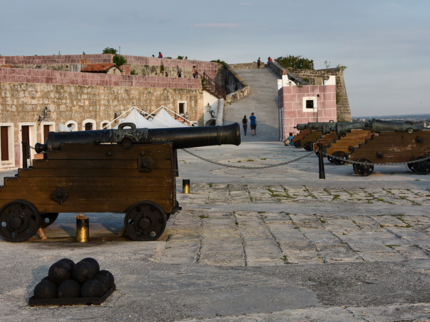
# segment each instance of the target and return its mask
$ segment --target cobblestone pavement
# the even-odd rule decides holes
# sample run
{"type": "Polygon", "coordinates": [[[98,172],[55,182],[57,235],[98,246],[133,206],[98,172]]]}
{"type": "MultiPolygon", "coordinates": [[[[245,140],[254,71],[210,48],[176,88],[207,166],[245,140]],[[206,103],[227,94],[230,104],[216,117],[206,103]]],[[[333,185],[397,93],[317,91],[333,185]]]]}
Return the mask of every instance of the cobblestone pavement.
{"type": "Polygon", "coordinates": [[[197,183],[192,186],[193,193],[189,198],[196,202],[213,205],[220,204],[272,203],[286,203],[297,202],[306,203],[310,201],[367,203],[370,204],[376,203],[396,205],[430,205],[430,190],[383,188],[364,188],[354,189],[336,188],[338,189],[309,187],[304,185],[299,188],[291,188],[281,185],[271,186],[273,185],[233,184],[209,183],[197,183]]]}
{"type": "Polygon", "coordinates": [[[168,237],[163,249],[158,249],[153,258],[164,263],[234,266],[267,266],[295,264],[323,264],[337,262],[401,261],[413,259],[429,259],[430,249],[430,216],[404,216],[400,215],[364,216],[342,216],[318,214],[311,215],[268,212],[253,212],[241,211],[233,212],[187,211],[178,214],[171,219],[165,233],[168,237]]]}

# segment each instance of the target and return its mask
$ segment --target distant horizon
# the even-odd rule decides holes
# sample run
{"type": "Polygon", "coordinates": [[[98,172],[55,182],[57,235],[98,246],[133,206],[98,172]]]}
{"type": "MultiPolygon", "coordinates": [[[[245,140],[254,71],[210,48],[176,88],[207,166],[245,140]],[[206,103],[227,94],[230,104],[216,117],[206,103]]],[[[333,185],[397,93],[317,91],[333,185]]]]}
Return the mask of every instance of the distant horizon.
{"type": "Polygon", "coordinates": [[[372,115],[354,116],[353,114],[352,118],[359,118],[376,117],[398,117],[415,116],[423,116],[421,117],[428,116],[430,119],[430,113],[416,113],[412,114],[402,114],[384,115],[372,115]]]}

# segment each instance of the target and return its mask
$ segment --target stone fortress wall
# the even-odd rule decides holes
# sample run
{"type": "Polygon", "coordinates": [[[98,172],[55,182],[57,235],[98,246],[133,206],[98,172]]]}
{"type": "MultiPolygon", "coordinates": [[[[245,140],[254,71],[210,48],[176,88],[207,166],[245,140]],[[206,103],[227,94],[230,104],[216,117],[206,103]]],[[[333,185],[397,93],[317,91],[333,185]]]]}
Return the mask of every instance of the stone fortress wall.
{"type": "Polygon", "coordinates": [[[114,75],[91,73],[72,72],[72,65],[80,65],[88,63],[111,63],[113,55],[98,55],[24,56],[0,56],[0,64],[5,65],[12,65],[17,68],[0,68],[0,127],[7,128],[9,144],[8,160],[1,159],[0,169],[18,167],[22,164],[21,149],[21,133],[24,126],[29,128],[30,136],[30,145],[40,142],[44,142],[46,127],[51,131],[55,131],[60,123],[76,125],[75,130],[85,130],[85,124],[91,124],[94,130],[101,129],[103,125],[134,106],[149,113],[163,105],[177,113],[181,103],[189,115],[188,120],[197,121],[203,117],[205,103],[200,79],[192,77],[192,66],[196,66],[199,72],[206,73],[216,80],[220,68],[218,63],[164,59],[149,57],[123,56],[130,62],[130,69],[139,67],[146,70],[157,70],[162,65],[176,71],[173,77],[160,77],[154,73],[145,75],[114,75]],[[177,77],[176,68],[179,64],[184,74],[182,78],[177,77]],[[48,118],[43,118],[46,108],[51,112],[48,118]]]}

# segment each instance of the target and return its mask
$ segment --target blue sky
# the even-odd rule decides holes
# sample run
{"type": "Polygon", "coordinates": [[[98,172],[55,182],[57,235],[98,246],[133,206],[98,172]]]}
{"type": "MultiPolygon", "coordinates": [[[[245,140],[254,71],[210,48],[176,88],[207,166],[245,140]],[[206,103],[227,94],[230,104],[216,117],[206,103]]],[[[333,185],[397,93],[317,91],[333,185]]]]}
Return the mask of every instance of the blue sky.
{"type": "Polygon", "coordinates": [[[16,0],[3,2],[0,23],[0,55],[42,55],[63,54],[100,53],[106,47],[121,47],[122,54],[149,56],[160,51],[166,56],[186,55],[190,59],[207,60],[220,59],[229,63],[250,62],[260,58],[299,55],[314,60],[316,69],[325,68],[324,61],[331,61],[331,68],[339,64],[347,66],[345,78],[352,116],[430,113],[430,66],[430,1],[328,0],[324,1],[314,0],[292,1],[283,0],[265,1],[213,1],[201,0],[164,1],[58,0],[16,0]]]}

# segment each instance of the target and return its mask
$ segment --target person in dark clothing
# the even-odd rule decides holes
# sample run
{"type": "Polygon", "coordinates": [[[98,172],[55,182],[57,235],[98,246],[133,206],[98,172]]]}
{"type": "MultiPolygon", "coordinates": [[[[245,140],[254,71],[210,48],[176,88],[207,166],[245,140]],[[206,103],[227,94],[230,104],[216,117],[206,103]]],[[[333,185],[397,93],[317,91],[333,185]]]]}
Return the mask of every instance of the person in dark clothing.
{"type": "Polygon", "coordinates": [[[247,125],[248,121],[246,115],[244,115],[244,119],[243,117],[242,121],[244,133],[245,137],[246,136],[247,130],[247,125]]]}
{"type": "Polygon", "coordinates": [[[261,62],[260,60],[260,56],[257,61],[257,66],[259,70],[261,62]]]}

